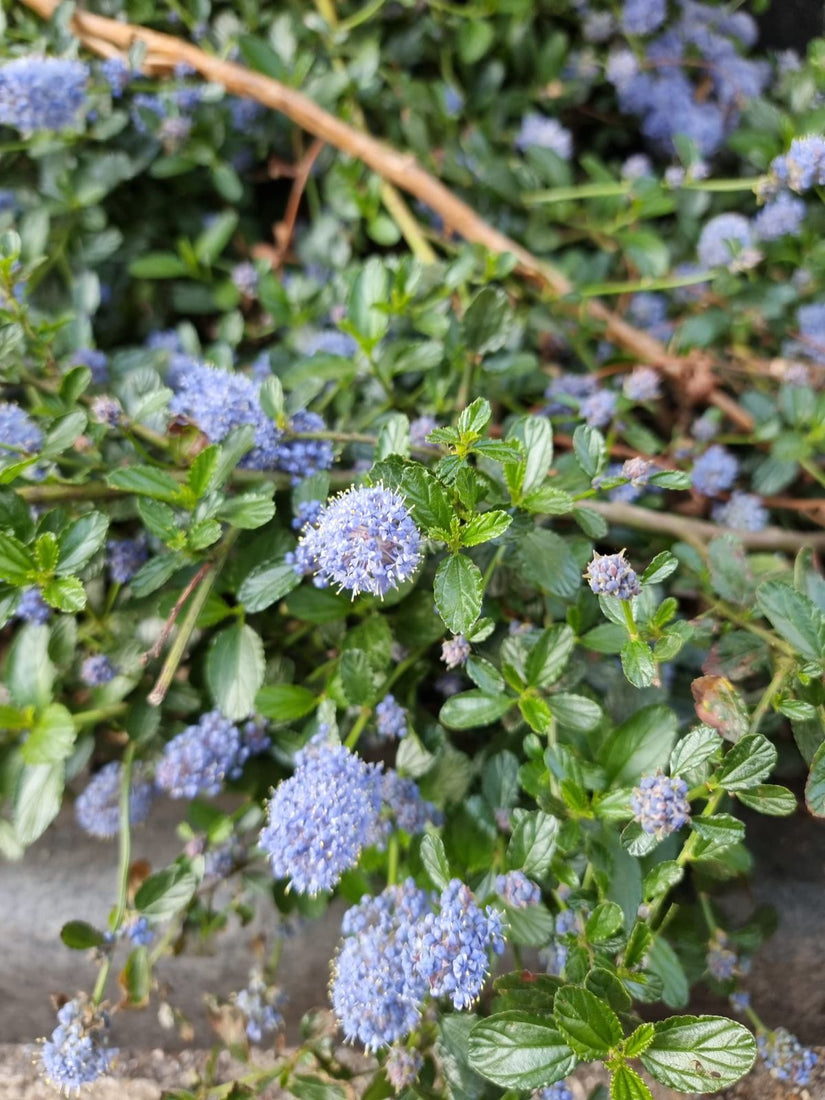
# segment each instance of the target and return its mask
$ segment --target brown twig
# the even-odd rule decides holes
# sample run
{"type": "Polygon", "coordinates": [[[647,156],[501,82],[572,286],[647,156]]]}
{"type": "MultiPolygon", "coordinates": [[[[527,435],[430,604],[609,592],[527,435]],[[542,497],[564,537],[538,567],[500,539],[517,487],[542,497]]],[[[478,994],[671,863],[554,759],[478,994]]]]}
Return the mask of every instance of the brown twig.
{"type": "Polygon", "coordinates": [[[704,543],[725,534],[735,535],[747,550],[781,550],[796,552],[806,546],[818,549],[825,549],[825,532],[804,532],[771,526],[757,532],[741,531],[723,527],[718,524],[673,513],[655,511],[622,502],[597,502],[587,500],[583,506],[602,515],[613,523],[622,524],[633,528],[677,537],[693,543],[704,543]]]}
{"type": "Polygon", "coordinates": [[[149,661],[159,657],[173,629],[181,610],[191,594],[203,578],[209,571],[211,567],[211,562],[205,562],[187,584],[169,614],[158,637],[152,647],[143,654],[140,659],[141,664],[145,666],[149,661]]]}
{"type": "Polygon", "coordinates": [[[302,197],[313,166],[325,143],[316,138],[295,166],[293,180],[283,219],[273,227],[273,235],[275,239],[275,247],[267,245],[258,245],[252,249],[253,256],[265,256],[274,269],[280,268],[288,252],[293,235],[302,197]]]}
{"type": "MultiPolygon", "coordinates": [[[[561,299],[576,293],[565,274],[480,218],[474,209],[424,169],[410,153],[402,153],[331,115],[299,91],[238,64],[213,57],[202,50],[171,35],[83,11],[76,11],[71,22],[72,29],[89,49],[108,56],[112,44],[125,54],[135,42],[143,43],[147,51],[142,65],[148,72],[172,71],[177,64],[187,63],[208,80],[221,85],[229,92],[253,99],[285,115],[313,136],[360,160],[384,179],[409,193],[441,215],[445,223],[467,240],[481,244],[496,254],[510,253],[515,257],[519,273],[561,299]]],[[[708,359],[700,353],[680,358],[646,332],[633,327],[595,298],[569,304],[603,327],[604,336],[623,347],[642,362],[653,365],[690,393],[693,378],[707,375],[708,359]]],[[[743,430],[751,430],[754,421],[733,399],[702,383],[699,388],[743,430]]],[[[24,4],[44,18],[52,17],[59,0],[23,0],[24,4]]]]}

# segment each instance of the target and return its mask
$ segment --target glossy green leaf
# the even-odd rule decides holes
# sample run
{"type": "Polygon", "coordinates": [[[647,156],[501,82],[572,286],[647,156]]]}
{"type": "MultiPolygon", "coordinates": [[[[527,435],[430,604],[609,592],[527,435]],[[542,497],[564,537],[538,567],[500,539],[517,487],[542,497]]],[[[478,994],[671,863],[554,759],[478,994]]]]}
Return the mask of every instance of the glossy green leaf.
{"type": "Polygon", "coordinates": [[[299,685],[289,684],[277,684],[263,687],[258,691],[254,704],[254,710],[263,716],[277,722],[286,722],[303,717],[313,710],[317,701],[316,696],[306,688],[299,685]]]}
{"type": "Polygon", "coordinates": [[[546,1018],[515,1010],[495,1014],[476,1024],[470,1034],[469,1057],[471,1066],[482,1075],[502,1087],[529,1090],[551,1084],[569,1075],[576,1066],[578,1059],[557,1029],[546,1018]]]}
{"type": "Polygon", "coordinates": [[[238,721],[249,717],[255,707],[256,697],[263,682],[265,668],[263,644],[260,637],[249,625],[236,623],[215,636],[210,645],[206,666],[207,682],[215,703],[223,715],[233,721],[238,721]]]}
{"type": "Polygon", "coordinates": [[[612,1072],[610,1084],[610,1100],[652,1100],[652,1095],[649,1089],[640,1076],[628,1066],[622,1065],[612,1072]]]}
{"type": "Polygon", "coordinates": [[[197,876],[181,861],[151,875],[143,881],[136,894],[134,904],[136,909],[144,915],[158,921],[167,920],[184,908],[193,896],[198,884],[197,876]]]}
{"type": "Polygon", "coordinates": [[[520,869],[529,877],[541,880],[550,869],[558,838],[560,825],[558,819],[540,810],[533,811],[518,809],[512,811],[513,832],[508,847],[508,863],[515,869],[520,869]]]}
{"type": "Polygon", "coordinates": [[[728,791],[739,791],[746,790],[757,785],[770,774],[777,760],[777,751],[774,745],[760,734],[754,734],[743,738],[734,745],[725,756],[718,774],[719,783],[728,791]]]}
{"type": "Polygon", "coordinates": [[[622,1036],[621,1024],[615,1013],[594,994],[588,990],[566,985],[556,996],[554,1003],[554,1017],[558,1027],[568,1045],[583,1059],[603,1058],[620,1043],[622,1036]]]}
{"type": "Polygon", "coordinates": [[[454,633],[464,633],[470,629],[480,614],[483,594],[483,582],[480,570],[469,558],[462,554],[456,554],[443,560],[437,570],[434,582],[434,592],[436,607],[446,626],[454,633]]]}
{"type": "Polygon", "coordinates": [[[756,1056],[756,1043],[750,1031],[742,1025],[723,1017],[709,1016],[682,1016],[656,1023],[656,1034],[653,1042],[641,1056],[641,1061],[651,1076],[663,1084],[683,1092],[714,1093],[733,1084],[751,1068],[756,1056]]]}
{"type": "Polygon", "coordinates": [[[780,581],[766,581],[757,589],[756,596],[758,607],[782,637],[805,657],[820,661],[825,655],[825,614],[806,596],[780,581]]]}
{"type": "Polygon", "coordinates": [[[249,613],[255,613],[266,609],[297,587],[301,580],[292,564],[284,561],[264,562],[254,567],[245,578],[238,589],[238,598],[249,613]]]}
{"type": "Polygon", "coordinates": [[[451,879],[450,869],[443,842],[435,833],[426,833],[421,840],[419,851],[422,862],[433,884],[437,889],[442,890],[447,887],[451,879]]]}
{"type": "Polygon", "coordinates": [[[491,725],[504,715],[514,703],[512,697],[502,694],[491,695],[475,690],[455,694],[448,698],[442,706],[439,717],[442,724],[451,729],[470,729],[491,725]]]}

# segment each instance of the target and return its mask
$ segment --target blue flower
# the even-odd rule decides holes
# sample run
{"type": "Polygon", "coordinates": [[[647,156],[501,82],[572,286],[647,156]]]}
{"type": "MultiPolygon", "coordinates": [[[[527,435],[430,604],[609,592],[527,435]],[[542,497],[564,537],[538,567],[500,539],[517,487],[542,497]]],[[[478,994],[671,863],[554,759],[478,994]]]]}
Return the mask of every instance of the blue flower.
{"type": "Polygon", "coordinates": [[[448,997],[457,1010],[469,1007],[479,996],[489,972],[489,953],[502,954],[504,949],[502,914],[489,906],[481,910],[471,890],[458,879],[453,879],[442,892],[439,902],[439,912],[429,912],[412,928],[404,957],[404,968],[409,980],[423,979],[432,997],[448,997]]]}
{"type": "Polygon", "coordinates": [[[333,889],[343,872],[357,864],[362,848],[370,844],[381,811],[380,770],[374,765],[370,765],[341,745],[329,745],[323,732],[297,754],[295,774],[280,783],[268,803],[267,824],[260,834],[260,847],[268,854],[275,879],[288,879],[290,888],[301,894],[315,894],[333,889]]]}
{"type": "Polygon", "coordinates": [[[39,451],[43,443],[43,435],[40,429],[22,408],[14,402],[0,402],[0,458],[17,457],[16,451],[31,453],[39,451]]]}
{"type": "Polygon", "coordinates": [[[563,160],[569,160],[573,150],[571,133],[556,120],[537,113],[528,113],[522,120],[520,128],[515,138],[515,146],[521,150],[533,147],[551,150],[563,160]]]}
{"type": "Polygon", "coordinates": [[[423,1065],[423,1057],[418,1050],[410,1050],[399,1044],[393,1044],[388,1052],[384,1067],[387,1079],[398,1094],[414,1083],[423,1065]]]}
{"type": "Polygon", "coordinates": [[[41,1049],[41,1061],[47,1078],[60,1090],[74,1091],[108,1073],[119,1050],[108,1046],[109,1017],[105,1011],[93,1005],[85,995],[80,995],[62,1006],[57,1015],[58,1025],[41,1049]]]}
{"type": "Polygon", "coordinates": [[[136,74],[132,70],[121,57],[116,56],[107,59],[100,64],[100,73],[107,84],[111,95],[113,99],[119,99],[128,85],[136,74]]]}
{"type": "Polygon", "coordinates": [[[91,412],[94,419],[99,423],[114,429],[120,424],[123,418],[123,409],[118,399],[109,395],[96,395],[91,401],[91,412]]]}
{"type": "Polygon", "coordinates": [[[201,794],[212,796],[219,794],[226,779],[239,777],[245,757],[239,729],[216,709],[204,714],[196,724],[188,726],[165,745],[162,757],[156,767],[155,780],[158,787],[174,798],[192,799],[201,794]]]}
{"type": "Polygon", "coordinates": [[[587,397],[581,402],[580,411],[581,416],[589,426],[598,428],[605,427],[612,420],[615,410],[617,397],[613,391],[605,389],[598,389],[592,395],[587,397]]]}
{"type": "Polygon", "coordinates": [[[770,241],[786,236],[796,236],[805,218],[807,208],[804,201],[782,191],[774,200],[767,203],[755,217],[753,227],[756,239],[770,241]]]}
{"type": "MultiPolygon", "coordinates": [[[[297,439],[283,438],[276,445],[274,459],[275,468],[290,474],[293,485],[321,470],[330,469],[334,460],[334,451],[331,443],[325,440],[297,439]]],[[[302,433],[319,432],[325,429],[324,421],[318,414],[306,411],[298,411],[288,422],[288,430],[292,433],[302,433]]]]}
{"type": "Polygon", "coordinates": [[[21,590],[14,616],[22,620],[41,625],[47,622],[51,614],[51,610],[44,600],[37,586],[30,586],[21,590]]]}
{"type": "Polygon", "coordinates": [[[235,286],[242,295],[250,298],[255,296],[257,292],[259,276],[257,269],[253,263],[247,261],[238,264],[234,267],[231,273],[231,279],[235,286]]]}
{"type": "Polygon", "coordinates": [[[154,934],[146,917],[136,915],[122,927],[122,931],[131,942],[137,946],[147,946],[153,942],[154,934]]]}
{"type": "Polygon", "coordinates": [[[360,903],[346,912],[342,924],[343,942],[333,962],[333,975],[330,992],[333,1009],[348,1041],[358,1040],[371,1052],[407,1036],[417,1025],[427,990],[424,979],[405,964],[410,938],[419,921],[429,911],[430,897],[409,878],[403,884],[387,887],[378,897],[365,896],[360,903]]]}
{"type": "Polygon", "coordinates": [[[112,582],[127,584],[148,558],[148,553],[145,536],[141,535],[133,539],[111,539],[107,541],[106,558],[112,582]]]}
{"type": "Polygon", "coordinates": [[[276,986],[268,986],[259,971],[252,971],[246,988],[235,995],[234,1000],[236,1006],[245,1018],[247,1037],[253,1042],[260,1042],[265,1034],[280,1030],[284,1025],[284,1019],[281,1010],[287,1002],[287,996],[276,986]]]}
{"type": "Polygon", "coordinates": [[[546,1086],[536,1090],[531,1095],[530,1100],[574,1100],[573,1094],[569,1086],[563,1081],[557,1082],[550,1086],[546,1086]]]}
{"type": "Polygon", "coordinates": [[[655,400],[660,396],[660,381],[658,372],[653,367],[643,366],[637,366],[625,378],[622,386],[625,397],[632,401],[640,403],[655,400]]]}
{"type": "Polygon", "coordinates": [[[634,788],[631,799],[631,807],[635,819],[641,826],[644,833],[661,838],[682,828],[690,819],[690,805],[687,799],[688,787],[683,779],[676,777],[671,778],[660,774],[642,777],[639,787],[634,788]]]}
{"type": "Polygon", "coordinates": [[[775,180],[794,191],[800,193],[825,184],[825,138],[818,135],[808,135],[793,140],[787,153],[774,159],[771,165],[771,173],[775,180]]]}
{"type": "Polygon", "coordinates": [[[657,29],[665,20],[667,13],[667,0],[624,0],[621,18],[621,26],[625,34],[638,35],[648,34],[657,29]]]}
{"type": "Polygon", "coordinates": [[[470,644],[463,634],[459,634],[445,640],[442,644],[441,655],[441,659],[446,665],[449,670],[460,666],[464,664],[470,655],[471,651],[470,644]]]}
{"type": "Polygon", "coordinates": [[[695,462],[691,475],[694,488],[705,495],[712,496],[721,491],[729,489],[737,476],[739,465],[737,459],[721,445],[713,444],[695,462]]]}
{"type": "Polygon", "coordinates": [[[378,736],[383,740],[391,741],[403,738],[407,733],[407,719],[405,710],[397,703],[393,694],[389,693],[376,706],[375,713],[378,736]]]}
{"type": "Polygon", "coordinates": [[[814,1050],[804,1047],[795,1036],[784,1028],[778,1028],[771,1032],[763,1032],[757,1036],[758,1051],[772,1077],[802,1087],[809,1083],[812,1070],[819,1060],[818,1054],[814,1050]]]}
{"type": "Polygon", "coordinates": [[[797,319],[800,332],[800,340],[798,345],[793,345],[794,350],[798,351],[817,363],[825,365],[825,304],[815,303],[798,308],[797,319]]]}
{"type": "Polygon", "coordinates": [[[17,58],[0,66],[0,124],[15,128],[25,135],[40,131],[62,131],[73,127],[86,100],[86,86],[90,71],[85,64],[76,60],[30,56],[17,58]]]}
{"type": "Polygon", "coordinates": [[[81,667],[81,678],[85,684],[92,687],[100,686],[109,682],[115,677],[116,671],[108,657],[103,654],[94,654],[85,659],[81,667]]]}
{"type": "Polygon", "coordinates": [[[735,976],[739,960],[737,953],[728,946],[727,938],[723,932],[717,930],[710,943],[706,958],[706,963],[708,971],[712,977],[721,982],[728,981],[735,976]]]}
{"type": "Polygon", "coordinates": [[[541,902],[541,888],[521,871],[517,870],[495,876],[495,891],[509,907],[516,909],[524,909],[541,902]]]}
{"type": "Polygon", "coordinates": [[[754,253],[753,246],[753,231],[749,221],[742,214],[727,213],[716,216],[706,223],[701,232],[697,246],[698,259],[702,265],[709,268],[726,267],[732,270],[741,270],[743,262],[749,264],[754,253]]]}
{"type": "Polygon", "coordinates": [[[624,550],[611,555],[601,555],[595,552],[592,560],[589,564],[585,576],[593,593],[615,596],[626,601],[641,593],[641,586],[637,576],[630,564],[624,557],[624,550]]]}
{"type": "Polygon", "coordinates": [[[102,385],[108,381],[108,360],[106,354],[100,350],[88,347],[74,350],[69,358],[71,365],[79,365],[88,367],[92,375],[92,382],[96,385],[102,385]]]}
{"type": "Polygon", "coordinates": [[[357,595],[363,591],[382,598],[389,591],[400,586],[413,576],[421,560],[421,538],[401,496],[379,484],[371,487],[354,487],[329,501],[322,509],[315,523],[304,528],[296,551],[291,559],[298,575],[317,574],[316,584],[323,586],[331,584],[357,595]]]}
{"type": "Polygon", "coordinates": [[[764,506],[760,497],[754,494],[734,491],[728,502],[715,505],[712,511],[712,517],[715,522],[734,529],[754,532],[763,530],[767,525],[769,517],[768,511],[764,506]]]}
{"type": "MultiPolygon", "coordinates": [[[[94,775],[75,802],[75,816],[81,827],[90,835],[101,838],[114,837],[120,830],[120,813],[119,806],[122,766],[117,760],[106,764],[94,775]]],[[[145,779],[139,769],[134,769],[132,776],[129,803],[130,824],[139,824],[147,819],[154,799],[153,785],[145,779]]]]}

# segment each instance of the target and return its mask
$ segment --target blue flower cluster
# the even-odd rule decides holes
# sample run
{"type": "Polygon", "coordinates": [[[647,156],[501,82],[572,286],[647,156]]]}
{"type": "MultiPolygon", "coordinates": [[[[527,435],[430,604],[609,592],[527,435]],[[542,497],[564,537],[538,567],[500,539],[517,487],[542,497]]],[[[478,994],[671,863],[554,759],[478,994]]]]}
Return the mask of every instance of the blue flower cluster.
{"type": "Polygon", "coordinates": [[[257,292],[259,276],[257,269],[253,263],[248,261],[244,261],[236,265],[231,272],[231,280],[239,292],[245,297],[251,298],[255,296],[257,292]]]}
{"type": "Polygon", "coordinates": [[[336,329],[323,329],[319,330],[309,330],[302,333],[297,337],[296,342],[298,349],[303,355],[310,357],[321,354],[350,359],[356,354],[358,345],[351,335],[336,329]]]}
{"type": "Polygon", "coordinates": [[[735,976],[739,960],[737,953],[728,946],[727,936],[718,929],[710,942],[706,958],[707,969],[711,976],[720,982],[729,980],[735,976]]]}
{"type": "Polygon", "coordinates": [[[326,732],[321,732],[297,755],[294,775],[279,784],[268,803],[267,824],[260,834],[260,846],[269,856],[274,877],[288,880],[292,889],[301,894],[315,894],[333,889],[344,871],[356,865],[363,847],[371,843],[381,809],[381,798],[377,777],[381,772],[341,745],[328,744],[326,732]]]}
{"type": "Polygon", "coordinates": [[[234,999],[236,1006],[245,1017],[247,1037],[254,1042],[260,1042],[265,1034],[280,1030],[285,1025],[281,1010],[285,1005],[287,997],[279,988],[267,985],[259,971],[252,971],[246,988],[236,994],[234,999]]]}
{"type": "Polygon", "coordinates": [[[384,1066],[387,1079],[398,1094],[414,1083],[423,1065],[423,1057],[419,1051],[409,1049],[397,1043],[389,1048],[384,1066]]]}
{"type": "Polygon", "coordinates": [[[573,1094],[569,1086],[563,1081],[557,1082],[550,1086],[546,1086],[534,1091],[531,1095],[530,1100],[574,1100],[573,1094]]]}
{"type": "Polygon", "coordinates": [[[668,298],[664,294],[649,292],[639,292],[632,296],[627,312],[628,318],[635,326],[643,329],[662,342],[667,342],[672,335],[675,327],[673,322],[667,319],[668,307],[668,298]]]}
{"type": "Polygon", "coordinates": [[[93,419],[99,423],[111,428],[116,428],[121,422],[123,418],[123,409],[118,399],[109,395],[96,395],[91,402],[91,411],[93,419]]]}
{"type": "Polygon", "coordinates": [[[731,487],[738,474],[739,466],[737,459],[721,445],[713,444],[695,462],[691,475],[693,487],[699,492],[707,496],[713,496],[731,487]]]}
{"type": "Polygon", "coordinates": [[[258,722],[247,723],[242,732],[217,709],[204,713],[196,724],[187,727],[166,744],[155,773],[155,784],[171,797],[191,799],[200,794],[211,796],[219,794],[226,779],[239,777],[245,763],[252,754],[261,752],[268,744],[268,739],[262,737],[258,722]]]}
{"type": "Polygon", "coordinates": [[[0,402],[0,458],[17,451],[32,453],[39,451],[43,443],[43,435],[40,429],[22,408],[14,402],[0,402]]]}
{"type": "Polygon", "coordinates": [[[653,367],[643,366],[637,366],[625,378],[622,385],[623,393],[628,400],[639,403],[652,401],[660,397],[660,381],[658,372],[653,367]]]}
{"type": "Polygon", "coordinates": [[[515,144],[518,149],[540,148],[550,150],[564,160],[569,160],[573,152],[572,134],[555,119],[533,112],[525,115],[521,122],[520,128],[515,138],[515,144]]]}
{"type": "Polygon", "coordinates": [[[825,184],[825,138],[818,135],[809,135],[793,139],[787,153],[774,159],[769,167],[774,191],[779,186],[801,193],[825,184]]]}
{"type": "Polygon", "coordinates": [[[376,705],[375,713],[378,736],[383,740],[390,741],[403,738],[408,732],[406,711],[397,702],[393,694],[389,693],[376,705]]]}
{"type": "Polygon", "coordinates": [[[427,444],[427,436],[438,427],[437,421],[433,416],[425,414],[414,419],[410,422],[410,440],[411,446],[415,448],[429,447],[433,445],[427,444]]]}
{"type": "Polygon", "coordinates": [[[495,876],[495,891],[508,906],[517,909],[524,909],[541,902],[541,888],[519,869],[495,876]]]}
{"type": "Polygon", "coordinates": [[[697,246],[697,254],[700,264],[707,268],[725,267],[732,271],[741,271],[753,266],[760,257],[754,246],[754,238],[752,226],[747,218],[737,213],[723,213],[709,220],[702,229],[697,246]]]}
{"type": "Polygon", "coordinates": [[[128,85],[137,74],[133,71],[121,57],[117,56],[105,59],[99,66],[100,75],[107,85],[113,99],[119,99],[128,85]]]}
{"type": "Polygon", "coordinates": [[[124,584],[128,583],[146,561],[148,557],[148,551],[145,536],[141,535],[133,539],[111,539],[107,541],[106,554],[106,559],[112,581],[116,583],[124,584]]]}
{"type": "Polygon", "coordinates": [[[769,512],[764,506],[760,497],[754,494],[735,491],[727,502],[715,505],[712,511],[712,517],[715,522],[734,529],[754,532],[763,530],[767,526],[769,518],[769,512]]]}
{"type": "Polygon", "coordinates": [[[631,799],[631,807],[635,819],[641,826],[645,833],[661,838],[682,828],[690,819],[690,805],[687,799],[688,787],[682,778],[659,775],[642,777],[639,787],[634,788],[631,799]]]}
{"type": "Polygon", "coordinates": [[[417,887],[411,878],[402,884],[388,887],[375,898],[367,895],[344,915],[342,926],[343,942],[333,963],[331,998],[334,1011],[348,1041],[359,1040],[368,1051],[373,1051],[405,1037],[416,1027],[427,991],[423,978],[406,965],[410,937],[417,924],[428,912],[431,900],[427,893],[417,887]]]}
{"type": "Polygon", "coordinates": [[[611,421],[616,409],[617,396],[613,391],[606,389],[598,389],[582,400],[580,407],[580,414],[588,426],[598,428],[606,427],[611,421]]]}
{"type": "MultiPolygon", "coordinates": [[[[246,468],[282,470],[289,473],[296,482],[332,465],[334,456],[331,444],[325,440],[302,440],[284,439],[284,433],[265,413],[260,402],[260,383],[242,374],[202,363],[186,355],[174,354],[171,361],[168,380],[174,392],[169,408],[171,415],[190,418],[211,442],[219,443],[235,428],[250,424],[255,430],[254,448],[240,462],[246,468]]],[[[324,429],[323,420],[316,414],[300,411],[288,423],[291,432],[316,432],[324,429]]]]}
{"type": "Polygon", "coordinates": [[[43,598],[37,586],[30,586],[21,590],[14,616],[24,621],[41,625],[47,623],[52,611],[43,598]]]}
{"type": "Polygon", "coordinates": [[[122,931],[131,943],[137,946],[149,946],[152,942],[154,938],[154,933],[150,926],[146,917],[136,915],[122,926],[122,931]]]}
{"type": "Polygon", "coordinates": [[[432,803],[422,797],[418,786],[414,780],[402,776],[391,767],[381,777],[379,787],[382,804],[381,816],[370,839],[370,843],[382,849],[394,829],[400,829],[410,835],[415,835],[424,831],[428,823],[438,826],[443,823],[443,815],[432,803]]]}
{"type": "Polygon", "coordinates": [[[404,959],[405,971],[411,979],[422,978],[432,997],[448,997],[457,1010],[468,1007],[478,998],[489,971],[489,953],[502,954],[504,949],[502,914],[492,907],[480,908],[471,890],[458,879],[453,879],[441,893],[438,912],[427,913],[412,929],[404,959]]]}
{"type": "Polygon", "coordinates": [[[805,202],[783,191],[774,199],[766,204],[755,217],[753,224],[754,235],[760,240],[773,241],[785,236],[797,236],[805,217],[807,209],[805,202]]]}
{"type": "Polygon", "coordinates": [[[0,66],[0,124],[18,129],[24,136],[40,131],[61,131],[74,127],[86,99],[86,87],[90,69],[83,63],[75,60],[34,56],[18,57],[0,66]]]}
{"type": "Polygon", "coordinates": [[[806,357],[821,365],[825,365],[825,304],[814,303],[799,307],[797,314],[797,320],[800,336],[798,344],[793,344],[793,349],[806,357]]]}
{"type": "Polygon", "coordinates": [[[464,664],[470,655],[470,644],[463,634],[458,634],[449,639],[445,640],[442,644],[441,659],[446,665],[449,670],[460,666],[464,664]]]}
{"type": "Polygon", "coordinates": [[[331,584],[357,595],[362,592],[382,597],[412,577],[421,561],[421,538],[401,496],[379,484],[371,487],[354,487],[332,499],[322,508],[314,524],[304,527],[296,552],[288,558],[299,575],[316,574],[315,583],[319,588],[331,584]]]}
{"type": "Polygon", "coordinates": [[[779,1080],[788,1082],[795,1086],[802,1087],[810,1082],[811,1072],[819,1060],[818,1054],[813,1050],[802,1045],[796,1037],[784,1028],[778,1028],[772,1032],[762,1033],[757,1036],[757,1043],[759,1054],[773,1077],[779,1080]]]}
{"type": "Polygon", "coordinates": [[[549,416],[557,416],[577,410],[582,400],[594,394],[599,384],[596,375],[578,374],[571,372],[564,372],[554,378],[545,391],[545,396],[549,402],[546,411],[549,416]]]}
{"type": "MultiPolygon", "coordinates": [[[[718,151],[726,135],[736,127],[742,106],[761,92],[771,76],[769,63],[743,57],[739,50],[755,43],[757,32],[755,21],[744,12],[732,12],[693,0],[682,0],[679,17],[667,21],[661,34],[646,43],[643,64],[632,50],[621,46],[610,53],[606,71],[608,80],[614,85],[622,111],[641,116],[641,132],[655,146],[669,153],[674,151],[674,137],[681,134],[694,142],[703,157],[718,151]],[[698,83],[703,83],[703,94],[698,95],[698,83]]],[[[647,34],[661,27],[666,11],[663,0],[626,0],[621,23],[626,33],[647,34]]]]}
{"type": "Polygon", "coordinates": [[[295,515],[291,524],[292,528],[296,530],[301,530],[307,524],[312,525],[316,523],[322,507],[321,501],[316,500],[300,501],[295,510],[295,515]]]}
{"type": "MultiPolygon", "coordinates": [[[[92,778],[75,802],[75,816],[80,826],[90,835],[101,838],[111,838],[119,832],[120,822],[119,804],[122,766],[118,761],[112,761],[103,766],[92,778]]],[[[132,776],[129,801],[130,824],[139,824],[147,819],[154,799],[154,789],[152,783],[144,778],[139,769],[134,769],[132,776]]]]}
{"type": "Polygon", "coordinates": [[[101,654],[93,654],[84,660],[81,667],[81,678],[85,684],[91,687],[101,686],[111,681],[117,673],[108,656],[101,654]]]}
{"type": "Polygon", "coordinates": [[[72,365],[87,366],[91,372],[93,384],[101,385],[108,381],[108,358],[105,353],[97,349],[86,347],[78,349],[71,354],[69,361],[72,365]]]}
{"type": "Polygon", "coordinates": [[[611,555],[601,555],[595,552],[586,572],[585,577],[594,593],[614,596],[627,601],[641,592],[641,585],[635,572],[624,556],[624,550],[611,555]]]}
{"type": "Polygon", "coordinates": [[[47,1077],[57,1088],[67,1091],[75,1091],[108,1073],[119,1050],[108,1046],[109,1017],[105,1011],[91,1004],[83,994],[61,1006],[57,1014],[58,1025],[43,1045],[41,1052],[42,1065],[47,1077]]]}

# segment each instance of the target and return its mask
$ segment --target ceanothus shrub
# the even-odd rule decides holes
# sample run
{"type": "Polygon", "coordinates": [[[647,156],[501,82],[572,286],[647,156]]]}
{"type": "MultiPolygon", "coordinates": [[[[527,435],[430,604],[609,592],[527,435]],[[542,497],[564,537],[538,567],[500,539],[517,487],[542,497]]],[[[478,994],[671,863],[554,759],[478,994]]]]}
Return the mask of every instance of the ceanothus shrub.
{"type": "Polygon", "coordinates": [[[13,860],[49,828],[78,828],[119,850],[112,909],[90,924],[67,917],[61,938],[98,965],[92,990],[66,990],[39,1063],[56,1087],[72,1091],[112,1071],[129,1038],[129,1008],[157,1002],[156,966],[178,943],[216,934],[231,913],[267,912],[269,954],[238,973],[236,992],[212,1014],[218,1034],[249,1062],[242,1087],[259,1092],[273,1080],[253,1046],[272,1046],[281,1083],[295,1095],[338,1096],[351,1071],[330,1054],[336,1036],[369,1053],[368,1094],[568,1099],[577,1064],[604,1062],[616,1096],[647,1100],[646,1075],[682,1092],[715,1092],[747,1073],[757,1056],[775,1078],[803,1088],[817,1071],[817,1053],[751,1003],[747,974],[761,934],[729,916],[725,889],[749,864],[741,808],[781,818],[798,808],[792,789],[772,781],[780,744],[790,787],[807,775],[806,809],[825,817],[825,588],[819,571],[825,372],[821,41],[806,58],[762,50],[747,12],[697,0],[507,4],[467,18],[451,5],[288,6],[177,5],[175,19],[152,12],[169,54],[143,53],[138,2],[106,0],[90,39],[83,18],[25,1],[3,16],[0,62],[0,661],[0,853],[13,860]],[[347,903],[330,971],[331,1020],[294,1035],[276,961],[295,925],[319,916],[336,897],[347,903]],[[357,130],[324,125],[325,145],[282,116],[255,101],[272,76],[384,140],[377,152],[357,130]],[[142,827],[161,798],[179,809],[179,857],[150,873],[141,858],[142,827]],[[703,984],[741,1019],[690,1014],[690,989],[703,984]],[[401,196],[390,146],[419,158],[401,196]],[[259,71],[253,82],[222,59],[259,71]]]}

